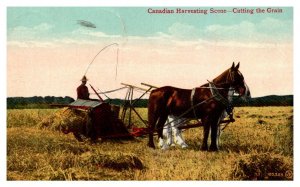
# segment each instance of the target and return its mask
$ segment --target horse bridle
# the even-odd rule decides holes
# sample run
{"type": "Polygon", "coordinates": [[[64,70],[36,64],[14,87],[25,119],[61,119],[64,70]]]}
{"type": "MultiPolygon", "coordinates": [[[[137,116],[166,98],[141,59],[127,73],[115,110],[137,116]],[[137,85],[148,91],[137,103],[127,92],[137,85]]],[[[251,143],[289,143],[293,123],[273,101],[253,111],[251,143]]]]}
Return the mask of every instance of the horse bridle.
{"type": "MultiPolygon", "coordinates": [[[[232,71],[233,70],[229,69],[229,72],[227,76],[226,81],[225,83],[220,83],[223,84],[229,84],[229,92],[232,88],[233,92],[233,96],[235,92],[236,93],[237,86],[234,85],[234,81],[232,73],[232,71]]],[[[238,72],[243,78],[243,76],[239,70],[237,70],[237,74],[238,72]]],[[[239,96],[240,96],[240,95],[238,92],[239,96]]]]}

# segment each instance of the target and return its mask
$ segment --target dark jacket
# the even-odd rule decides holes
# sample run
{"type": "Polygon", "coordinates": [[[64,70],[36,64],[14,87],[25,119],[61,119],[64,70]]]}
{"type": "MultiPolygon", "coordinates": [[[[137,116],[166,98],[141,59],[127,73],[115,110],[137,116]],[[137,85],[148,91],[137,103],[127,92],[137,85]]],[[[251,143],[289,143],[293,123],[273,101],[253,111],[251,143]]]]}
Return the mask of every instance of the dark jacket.
{"type": "Polygon", "coordinates": [[[88,100],[89,98],[89,94],[87,86],[83,85],[80,85],[77,89],[77,99],[81,99],[88,100]]]}

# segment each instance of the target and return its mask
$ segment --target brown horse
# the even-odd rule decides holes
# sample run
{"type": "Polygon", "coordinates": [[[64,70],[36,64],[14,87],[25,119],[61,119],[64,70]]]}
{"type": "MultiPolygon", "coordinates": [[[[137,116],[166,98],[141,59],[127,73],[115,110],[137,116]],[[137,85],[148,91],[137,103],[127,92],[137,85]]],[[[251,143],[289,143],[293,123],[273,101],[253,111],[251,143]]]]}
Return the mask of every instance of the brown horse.
{"type": "Polygon", "coordinates": [[[218,151],[217,142],[217,138],[219,121],[222,114],[227,106],[223,103],[228,103],[228,92],[232,89],[241,96],[246,96],[250,95],[243,76],[239,70],[239,62],[236,66],[233,62],[231,69],[229,68],[211,82],[203,85],[192,90],[188,89],[183,89],[167,86],[158,88],[152,91],[149,97],[148,110],[149,131],[150,129],[148,146],[154,148],[153,135],[155,129],[158,133],[158,137],[163,139],[163,128],[169,114],[182,118],[200,119],[204,125],[204,133],[203,142],[201,148],[203,150],[208,150],[207,142],[210,130],[211,128],[211,144],[209,150],[214,151],[218,151]],[[217,91],[218,97],[213,93],[217,91]]]}

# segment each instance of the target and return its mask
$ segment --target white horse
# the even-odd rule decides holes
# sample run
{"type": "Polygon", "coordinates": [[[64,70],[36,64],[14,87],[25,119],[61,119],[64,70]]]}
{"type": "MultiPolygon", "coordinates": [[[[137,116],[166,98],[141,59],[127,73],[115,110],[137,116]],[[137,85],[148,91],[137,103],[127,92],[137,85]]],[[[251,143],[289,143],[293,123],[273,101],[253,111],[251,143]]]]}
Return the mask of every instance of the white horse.
{"type": "Polygon", "coordinates": [[[171,146],[175,146],[175,144],[177,144],[183,148],[187,148],[188,146],[185,142],[182,136],[182,130],[178,129],[178,127],[184,125],[184,122],[187,120],[184,118],[176,118],[175,116],[171,115],[169,115],[167,120],[164,126],[163,132],[163,136],[166,140],[165,142],[163,138],[159,138],[159,145],[163,150],[167,149],[171,146]]]}
{"type": "MultiPolygon", "coordinates": [[[[185,125],[185,121],[188,119],[182,118],[177,118],[174,116],[169,114],[167,122],[165,123],[163,131],[163,135],[164,139],[160,138],[159,139],[159,147],[163,150],[169,149],[169,147],[178,145],[182,148],[184,149],[188,147],[187,143],[185,142],[183,137],[182,134],[182,130],[177,127],[179,127],[185,125]]],[[[219,120],[219,124],[220,126],[220,121],[228,116],[228,115],[225,109],[219,120]]],[[[218,130],[218,136],[219,138],[220,137],[220,130],[218,130]]],[[[217,145],[218,143],[219,145],[219,139],[218,137],[217,145]]]]}
{"type": "MultiPolygon", "coordinates": [[[[182,130],[178,129],[178,127],[182,126],[186,123],[184,122],[188,119],[182,118],[176,118],[175,116],[171,115],[169,115],[167,120],[164,126],[163,133],[163,138],[159,138],[159,147],[164,150],[168,149],[171,146],[175,146],[175,144],[179,145],[183,149],[188,147],[182,136],[182,130]],[[163,139],[164,137],[166,140],[166,141],[163,139]]],[[[230,114],[227,114],[226,110],[224,110],[222,115],[220,116],[218,124],[220,125],[221,120],[228,116],[230,114]]],[[[233,89],[230,88],[228,99],[232,103],[233,89]]],[[[219,128],[218,133],[218,139],[217,144],[219,144],[220,130],[219,128]]],[[[247,87],[246,85],[246,89],[250,89],[247,87]]]]}

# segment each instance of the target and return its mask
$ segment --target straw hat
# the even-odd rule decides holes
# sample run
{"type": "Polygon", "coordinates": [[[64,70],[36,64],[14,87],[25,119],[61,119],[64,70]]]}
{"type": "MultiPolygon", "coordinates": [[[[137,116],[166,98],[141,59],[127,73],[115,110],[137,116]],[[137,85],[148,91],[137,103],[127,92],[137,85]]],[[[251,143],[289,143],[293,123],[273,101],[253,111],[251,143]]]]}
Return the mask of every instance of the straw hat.
{"type": "Polygon", "coordinates": [[[84,77],[80,80],[82,81],[86,81],[89,80],[85,77],[87,76],[82,76],[84,77]]]}

